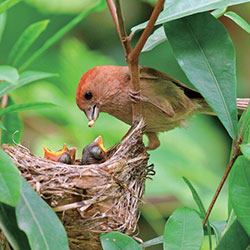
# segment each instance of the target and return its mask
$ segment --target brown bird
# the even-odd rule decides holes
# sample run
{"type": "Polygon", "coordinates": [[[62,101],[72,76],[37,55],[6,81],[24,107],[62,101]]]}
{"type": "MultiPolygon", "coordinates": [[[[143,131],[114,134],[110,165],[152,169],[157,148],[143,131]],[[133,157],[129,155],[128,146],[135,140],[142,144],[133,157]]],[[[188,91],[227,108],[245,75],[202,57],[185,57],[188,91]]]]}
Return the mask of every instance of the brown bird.
{"type": "Polygon", "coordinates": [[[97,164],[105,162],[107,159],[107,151],[104,146],[102,137],[100,136],[99,135],[96,139],[84,148],[82,153],[81,164],[84,165],[97,164]]]}
{"type": "Polygon", "coordinates": [[[44,152],[45,152],[44,157],[45,158],[50,160],[67,164],[74,164],[75,160],[76,148],[72,148],[68,149],[66,145],[65,143],[62,149],[55,152],[56,151],[51,150],[45,146],[43,146],[44,152]]]}
{"type": "MultiPolygon", "coordinates": [[[[171,77],[166,74],[151,68],[145,67],[140,67],[140,88],[141,86],[140,97],[131,91],[131,81],[128,67],[116,66],[97,66],[86,72],[82,77],[79,83],[76,93],[76,102],[78,106],[85,114],[89,120],[89,126],[93,126],[100,112],[105,112],[110,114],[128,124],[132,124],[132,103],[141,99],[142,110],[142,114],[146,124],[146,130],[145,132],[149,139],[147,150],[153,150],[161,144],[156,133],[170,130],[176,127],[185,125],[185,120],[193,115],[197,112],[206,113],[212,113],[212,112],[205,100],[198,92],[188,87],[179,81],[171,77]]],[[[239,99],[239,108],[246,108],[250,99],[239,99]]]]}

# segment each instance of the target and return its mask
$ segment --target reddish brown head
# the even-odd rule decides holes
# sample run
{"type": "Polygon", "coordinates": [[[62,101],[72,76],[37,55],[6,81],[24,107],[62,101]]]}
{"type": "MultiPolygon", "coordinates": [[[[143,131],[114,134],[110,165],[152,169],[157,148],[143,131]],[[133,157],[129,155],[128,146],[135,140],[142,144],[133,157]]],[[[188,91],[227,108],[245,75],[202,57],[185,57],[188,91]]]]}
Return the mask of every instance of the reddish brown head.
{"type": "Polygon", "coordinates": [[[112,103],[119,94],[121,90],[123,83],[128,71],[127,67],[111,66],[98,66],[91,69],[84,74],[81,79],[77,88],[76,95],[76,102],[79,108],[84,112],[87,117],[89,121],[89,127],[93,126],[98,117],[102,107],[112,105],[112,103]]]}

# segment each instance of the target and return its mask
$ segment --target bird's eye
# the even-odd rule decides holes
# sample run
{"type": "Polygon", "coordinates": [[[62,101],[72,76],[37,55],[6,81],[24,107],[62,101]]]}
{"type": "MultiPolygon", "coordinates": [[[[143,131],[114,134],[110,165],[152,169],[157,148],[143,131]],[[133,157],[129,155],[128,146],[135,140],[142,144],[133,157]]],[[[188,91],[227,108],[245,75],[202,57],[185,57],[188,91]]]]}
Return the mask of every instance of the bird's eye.
{"type": "Polygon", "coordinates": [[[87,90],[85,94],[84,93],[84,97],[86,100],[90,100],[92,97],[93,96],[91,91],[87,90]]]}
{"type": "Polygon", "coordinates": [[[104,154],[102,150],[98,147],[94,147],[92,150],[92,153],[95,159],[99,160],[103,158],[104,156],[104,154]]]}

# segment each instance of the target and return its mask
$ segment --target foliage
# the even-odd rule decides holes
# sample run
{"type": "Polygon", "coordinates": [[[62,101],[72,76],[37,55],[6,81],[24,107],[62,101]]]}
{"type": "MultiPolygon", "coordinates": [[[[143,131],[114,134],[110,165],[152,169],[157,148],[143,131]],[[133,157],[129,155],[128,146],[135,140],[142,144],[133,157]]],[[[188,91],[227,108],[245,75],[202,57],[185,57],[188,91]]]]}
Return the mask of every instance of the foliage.
{"type": "MultiPolygon", "coordinates": [[[[148,182],[146,188],[146,197],[176,197],[176,202],[173,206],[161,208],[153,205],[142,210],[142,215],[152,229],[162,235],[150,240],[145,243],[145,247],[163,243],[163,249],[201,249],[203,240],[209,239],[209,248],[224,249],[246,249],[249,243],[250,229],[249,205],[250,111],[243,113],[238,124],[236,109],[236,87],[235,54],[234,47],[227,31],[217,18],[224,16],[230,19],[249,33],[249,24],[239,15],[232,11],[227,11],[228,6],[248,2],[243,0],[232,0],[200,1],[167,1],[157,23],[160,27],[152,34],[144,48],[149,53],[141,55],[141,61],[161,67],[165,59],[168,63],[168,72],[199,90],[210,105],[235,143],[242,138],[240,147],[243,154],[235,161],[229,180],[229,210],[236,216],[227,220],[222,215],[227,210],[224,204],[227,196],[227,189],[221,193],[221,200],[214,214],[207,222],[204,231],[201,224],[211,197],[221,176],[228,157],[227,138],[223,131],[213,125],[213,121],[206,117],[193,118],[189,129],[178,129],[162,136],[163,142],[159,150],[151,154],[151,159],[155,164],[157,173],[152,183],[148,182]],[[191,193],[180,180],[183,175],[191,193]],[[198,211],[187,207],[194,207],[196,203],[198,211]],[[210,14],[206,11],[217,9],[210,14]],[[165,217],[169,217],[165,224],[165,217]],[[174,211],[175,207],[181,207],[174,211]]],[[[92,132],[82,130],[82,115],[77,111],[74,103],[75,87],[83,72],[94,66],[102,64],[115,64],[114,60],[107,56],[109,48],[105,48],[105,53],[89,51],[88,46],[68,33],[89,14],[104,8],[104,1],[87,1],[71,3],[69,8],[67,1],[62,1],[62,8],[58,8],[54,1],[40,1],[26,0],[26,4],[16,0],[6,0],[0,3],[0,40],[5,48],[11,46],[9,53],[4,51],[1,56],[0,77],[0,97],[7,98],[8,102],[0,111],[1,143],[19,143],[22,138],[24,124],[33,128],[37,134],[32,145],[34,152],[41,154],[41,143],[58,149],[65,141],[80,147],[95,138],[101,130],[105,143],[110,146],[117,142],[129,127],[104,114],[92,132]],[[9,29],[8,25],[20,9],[31,8],[29,14],[37,15],[31,5],[44,13],[39,13],[41,21],[36,17],[32,23],[28,23],[21,35],[17,34],[14,40],[8,33],[9,29]],[[60,17],[49,20],[46,13],[80,13],[63,26],[60,17]],[[30,120],[37,120],[47,125],[41,128],[39,122],[34,126],[30,120]],[[49,130],[58,130],[58,134],[49,134],[49,130]],[[8,46],[10,39],[17,42],[8,46]],[[62,39],[67,32],[67,37],[62,39]]],[[[0,226],[13,249],[68,249],[66,234],[60,222],[53,212],[20,176],[15,166],[7,155],[0,149],[0,226]]],[[[142,249],[142,246],[129,236],[116,232],[111,232],[100,237],[104,249],[142,249]]],[[[133,33],[146,27],[144,23],[132,28],[133,33]]],[[[105,23],[103,19],[100,27],[105,31],[105,23]]],[[[116,58],[112,53],[117,50],[114,46],[111,55],[116,58]]],[[[102,34],[97,32],[96,37],[102,34]]]]}

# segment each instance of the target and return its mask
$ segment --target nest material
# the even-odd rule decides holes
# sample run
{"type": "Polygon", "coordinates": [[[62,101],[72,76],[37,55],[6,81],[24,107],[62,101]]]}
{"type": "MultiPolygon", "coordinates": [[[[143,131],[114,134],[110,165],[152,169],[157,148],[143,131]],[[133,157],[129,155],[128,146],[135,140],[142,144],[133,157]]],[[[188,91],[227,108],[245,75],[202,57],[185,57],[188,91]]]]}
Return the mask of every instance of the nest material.
{"type": "Polygon", "coordinates": [[[23,176],[40,196],[52,207],[59,217],[66,229],[70,245],[70,249],[101,249],[99,238],[100,233],[112,231],[117,231],[125,233],[129,235],[135,235],[137,227],[137,222],[139,218],[139,208],[142,203],[142,197],[144,193],[146,177],[153,171],[151,166],[147,168],[147,164],[149,156],[146,151],[142,141],[143,127],[142,121],[133,128],[121,143],[115,146],[109,151],[110,159],[102,164],[82,165],[68,165],[48,160],[31,154],[29,151],[17,146],[11,146],[3,145],[3,149],[11,157],[23,176]]]}

